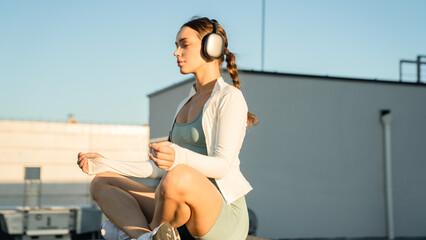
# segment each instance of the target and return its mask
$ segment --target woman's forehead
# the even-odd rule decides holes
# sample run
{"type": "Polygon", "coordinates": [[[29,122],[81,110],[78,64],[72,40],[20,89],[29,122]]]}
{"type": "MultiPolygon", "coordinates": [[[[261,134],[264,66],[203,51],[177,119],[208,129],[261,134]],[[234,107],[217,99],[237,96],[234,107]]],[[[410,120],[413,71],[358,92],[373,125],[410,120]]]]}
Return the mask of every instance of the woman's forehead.
{"type": "Polygon", "coordinates": [[[189,27],[185,27],[187,26],[184,27],[183,26],[177,34],[176,38],[176,42],[178,42],[182,39],[190,39],[194,38],[199,39],[199,35],[198,32],[189,27]]]}

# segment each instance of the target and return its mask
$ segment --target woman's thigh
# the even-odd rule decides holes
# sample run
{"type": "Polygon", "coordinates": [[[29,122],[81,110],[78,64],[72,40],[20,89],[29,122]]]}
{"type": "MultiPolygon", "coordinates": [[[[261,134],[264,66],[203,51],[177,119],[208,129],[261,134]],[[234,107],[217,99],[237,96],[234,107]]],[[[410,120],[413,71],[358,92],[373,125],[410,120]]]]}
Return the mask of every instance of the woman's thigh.
{"type": "Polygon", "coordinates": [[[92,188],[97,187],[102,188],[102,184],[107,184],[118,188],[126,192],[136,199],[148,222],[152,220],[154,212],[155,202],[154,204],[155,193],[155,189],[137,182],[126,177],[113,172],[106,172],[97,174],[95,178],[92,182],[92,188]]]}
{"type": "Polygon", "coordinates": [[[223,200],[221,211],[218,218],[213,226],[208,233],[196,239],[204,240],[223,239],[241,240],[245,240],[248,234],[249,222],[248,212],[245,200],[245,197],[241,197],[241,198],[235,201],[231,204],[227,205],[224,199],[223,200]]]}
{"type": "Polygon", "coordinates": [[[159,187],[157,193],[164,191],[166,195],[176,195],[169,198],[175,198],[183,204],[188,205],[191,210],[189,220],[185,223],[190,233],[195,236],[202,236],[208,232],[215,222],[220,212],[222,204],[222,197],[220,192],[211,181],[197,170],[186,165],[178,165],[166,174],[159,187]]]}

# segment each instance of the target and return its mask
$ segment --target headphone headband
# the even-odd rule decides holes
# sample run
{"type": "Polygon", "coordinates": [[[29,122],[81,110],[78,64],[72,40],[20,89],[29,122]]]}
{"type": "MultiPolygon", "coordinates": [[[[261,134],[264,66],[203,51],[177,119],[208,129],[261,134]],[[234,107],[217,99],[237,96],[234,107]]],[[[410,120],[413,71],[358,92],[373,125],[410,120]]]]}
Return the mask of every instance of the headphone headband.
{"type": "Polygon", "coordinates": [[[213,19],[211,19],[210,22],[212,23],[213,27],[213,31],[214,33],[218,33],[218,31],[217,24],[218,24],[217,20],[213,19]]]}

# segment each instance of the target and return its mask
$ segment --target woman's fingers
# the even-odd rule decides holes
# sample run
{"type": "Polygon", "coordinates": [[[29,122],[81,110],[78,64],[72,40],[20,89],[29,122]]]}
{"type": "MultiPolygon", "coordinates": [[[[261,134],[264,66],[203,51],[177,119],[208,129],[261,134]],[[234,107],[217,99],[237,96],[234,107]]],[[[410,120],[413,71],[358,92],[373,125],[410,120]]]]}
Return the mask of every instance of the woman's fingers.
{"type": "Polygon", "coordinates": [[[152,143],[152,145],[163,146],[169,146],[173,144],[169,141],[161,141],[163,142],[152,143]]]}
{"type": "Polygon", "coordinates": [[[84,160],[80,161],[79,166],[81,169],[86,163],[87,165],[87,159],[82,159],[84,160]]]}
{"type": "Polygon", "coordinates": [[[78,155],[78,157],[79,159],[83,157],[94,158],[103,158],[105,157],[100,154],[95,152],[81,153],[81,151],[78,155]]]}
{"type": "Polygon", "coordinates": [[[157,152],[156,154],[156,158],[160,159],[165,160],[171,161],[175,159],[174,158],[171,154],[161,152],[157,152]]]}
{"type": "Polygon", "coordinates": [[[172,166],[175,160],[175,150],[171,147],[172,143],[168,141],[164,142],[162,142],[150,144],[150,148],[154,150],[155,155],[155,157],[153,153],[149,153],[149,155],[150,159],[154,161],[154,162],[159,168],[167,170],[172,166]]]}
{"type": "Polygon", "coordinates": [[[89,152],[85,154],[87,157],[94,158],[102,158],[104,157],[100,154],[95,152],[89,152]]]}
{"type": "Polygon", "coordinates": [[[85,153],[79,152],[78,155],[77,165],[81,168],[83,172],[87,174],[89,173],[88,160],[90,158],[103,158],[103,156],[97,153],[92,153],[94,152],[89,153],[85,153]]]}
{"type": "Polygon", "coordinates": [[[85,158],[87,158],[86,154],[80,153],[79,152],[78,159],[78,164],[80,162],[85,158]]]}
{"type": "Polygon", "coordinates": [[[77,164],[80,164],[80,162],[89,158],[103,158],[105,157],[98,153],[88,152],[90,153],[81,153],[81,151],[78,155],[78,159],[77,164]]]}
{"type": "Polygon", "coordinates": [[[77,164],[80,164],[78,163],[82,160],[80,160],[83,154],[84,153],[79,152],[78,155],[78,159],[77,164]]]}
{"type": "Polygon", "coordinates": [[[172,148],[169,146],[173,144],[172,143],[168,141],[164,141],[166,142],[162,142],[154,143],[150,144],[150,148],[151,148],[157,151],[160,151],[160,149],[167,149],[172,148]]]}
{"type": "Polygon", "coordinates": [[[158,157],[153,157],[155,156],[151,153],[149,153],[149,155],[150,159],[154,161],[154,162],[159,168],[167,170],[168,169],[173,165],[173,161],[166,160],[157,158],[158,157]]]}
{"type": "MultiPolygon", "coordinates": [[[[174,152],[170,151],[160,152],[161,151],[157,151],[153,154],[154,153],[149,153],[150,155],[151,156],[157,159],[158,159],[174,162],[175,158],[174,152]]],[[[153,158],[152,160],[154,160],[153,158]]]]}
{"type": "Polygon", "coordinates": [[[164,142],[162,142],[150,144],[150,148],[155,151],[153,155],[153,153],[149,153],[150,158],[156,163],[158,167],[165,169],[169,169],[173,164],[175,160],[175,151],[171,146],[172,143],[168,141],[164,142]]]}
{"type": "Polygon", "coordinates": [[[88,174],[88,165],[87,161],[86,161],[81,168],[84,173],[88,174]]]}
{"type": "Polygon", "coordinates": [[[87,173],[88,171],[88,157],[90,157],[86,154],[84,154],[80,152],[78,155],[78,159],[77,163],[79,167],[83,170],[83,172],[87,173]]]}
{"type": "Polygon", "coordinates": [[[164,142],[164,144],[152,144],[150,145],[151,149],[153,149],[158,158],[162,158],[158,156],[160,155],[164,154],[169,155],[173,155],[174,157],[175,151],[170,145],[172,144],[169,142],[164,142]]]}
{"type": "Polygon", "coordinates": [[[82,161],[83,161],[84,157],[80,157],[77,162],[77,163],[79,166],[82,161]]]}

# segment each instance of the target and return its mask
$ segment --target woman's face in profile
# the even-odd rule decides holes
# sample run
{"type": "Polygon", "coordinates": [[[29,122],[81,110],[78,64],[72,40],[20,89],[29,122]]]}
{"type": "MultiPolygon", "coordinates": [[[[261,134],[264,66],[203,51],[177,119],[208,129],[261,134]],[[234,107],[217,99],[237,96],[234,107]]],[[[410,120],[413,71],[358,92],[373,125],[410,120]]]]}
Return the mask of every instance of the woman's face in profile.
{"type": "Polygon", "coordinates": [[[201,50],[201,46],[202,42],[197,32],[191,28],[187,27],[182,27],[178,33],[176,37],[176,41],[175,43],[177,48],[173,55],[177,57],[177,63],[179,67],[182,74],[194,73],[200,70],[202,70],[205,65],[206,61],[202,56],[201,50]]]}

